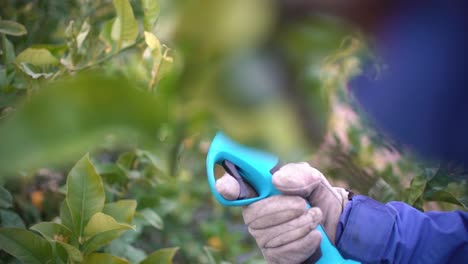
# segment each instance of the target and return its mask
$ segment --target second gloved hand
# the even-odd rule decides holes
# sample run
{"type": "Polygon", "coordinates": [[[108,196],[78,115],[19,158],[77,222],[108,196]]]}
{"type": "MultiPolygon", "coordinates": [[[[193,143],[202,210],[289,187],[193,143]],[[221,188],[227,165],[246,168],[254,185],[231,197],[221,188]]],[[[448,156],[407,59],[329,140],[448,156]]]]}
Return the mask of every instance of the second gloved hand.
{"type": "MultiPolygon", "coordinates": [[[[252,204],[244,208],[243,213],[244,222],[248,225],[249,231],[256,241],[268,263],[276,264],[283,263],[300,263],[306,260],[316,252],[320,245],[321,235],[315,228],[321,223],[333,244],[335,242],[336,230],[339,219],[348,198],[348,192],[341,188],[333,188],[323,175],[317,170],[306,163],[286,164],[274,174],[272,180],[276,188],[284,194],[267,198],[252,204]],[[314,207],[307,209],[306,200],[314,207]]],[[[216,185],[217,191],[227,199],[234,200],[239,196],[239,185],[234,178],[227,174],[217,181],[216,185]]],[[[252,197],[256,196],[255,192],[250,189],[248,194],[252,197]]]]}

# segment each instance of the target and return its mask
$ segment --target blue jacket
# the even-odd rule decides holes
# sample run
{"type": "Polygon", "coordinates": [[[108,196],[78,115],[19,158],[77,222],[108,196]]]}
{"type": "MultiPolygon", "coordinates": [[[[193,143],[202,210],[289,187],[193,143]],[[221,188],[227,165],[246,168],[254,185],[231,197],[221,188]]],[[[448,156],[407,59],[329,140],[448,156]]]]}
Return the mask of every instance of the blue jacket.
{"type": "Polygon", "coordinates": [[[387,204],[382,204],[366,196],[356,195],[346,206],[338,224],[336,246],[345,258],[358,260],[364,263],[422,263],[426,264],[435,263],[468,263],[468,212],[457,211],[449,212],[428,212],[424,213],[402,202],[391,202],[387,204]]]}

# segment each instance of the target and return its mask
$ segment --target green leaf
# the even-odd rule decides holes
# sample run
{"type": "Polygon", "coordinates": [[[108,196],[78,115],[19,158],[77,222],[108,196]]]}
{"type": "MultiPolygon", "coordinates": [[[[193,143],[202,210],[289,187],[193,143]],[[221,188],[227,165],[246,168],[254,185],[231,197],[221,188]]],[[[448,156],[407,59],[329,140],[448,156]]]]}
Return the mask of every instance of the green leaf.
{"type": "Polygon", "coordinates": [[[71,259],[66,249],[58,243],[54,241],[55,242],[51,243],[53,251],[53,253],[55,257],[55,263],[58,264],[69,264],[69,263],[71,259]]]}
{"type": "Polygon", "coordinates": [[[208,259],[208,263],[211,264],[216,264],[215,258],[214,257],[209,247],[205,246],[204,247],[204,251],[208,259]]]}
{"type": "Polygon", "coordinates": [[[59,63],[59,60],[50,53],[47,49],[41,48],[40,49],[34,48],[28,48],[20,53],[16,58],[16,63],[20,64],[23,63],[28,63],[36,66],[40,66],[55,65],[59,63]]]}
{"type": "Polygon", "coordinates": [[[13,200],[13,199],[9,191],[4,188],[5,187],[0,186],[0,208],[9,208],[12,206],[13,200]]]}
{"type": "Polygon", "coordinates": [[[15,52],[13,44],[9,41],[5,35],[2,35],[2,50],[4,58],[6,59],[5,62],[7,64],[13,63],[15,60],[15,52]]]}
{"type": "Polygon", "coordinates": [[[395,191],[386,181],[381,178],[376,181],[376,182],[374,186],[368,191],[368,195],[373,198],[379,201],[384,202],[388,202],[394,200],[395,200],[396,195],[395,191]]]}
{"type": "Polygon", "coordinates": [[[26,29],[23,25],[13,21],[5,20],[0,20],[0,33],[3,33],[7,35],[19,36],[27,34],[27,30],[26,29]]]}
{"type": "Polygon", "coordinates": [[[112,32],[113,24],[115,23],[115,19],[112,19],[105,22],[104,23],[102,27],[102,29],[99,36],[100,40],[104,42],[106,45],[106,52],[108,53],[114,51],[116,47],[116,43],[113,39],[112,36],[112,32]]]}
{"type": "Polygon", "coordinates": [[[169,170],[164,162],[156,156],[150,152],[145,150],[137,149],[136,151],[136,155],[141,158],[142,157],[143,157],[149,160],[149,161],[154,168],[160,171],[164,174],[167,175],[169,170]]]}
{"type": "Polygon", "coordinates": [[[65,199],[62,204],[60,210],[60,215],[61,223],[66,227],[71,230],[73,229],[73,224],[71,214],[67,203],[65,199]]]}
{"type": "Polygon", "coordinates": [[[423,209],[424,202],[422,198],[423,197],[420,197],[411,205],[415,208],[421,211],[422,212],[424,212],[424,207],[423,209]]]}
{"type": "MultiPolygon", "coordinates": [[[[0,108],[8,107],[10,106],[14,106],[14,105],[18,98],[18,96],[14,94],[2,94],[4,95],[0,96],[0,108]]],[[[5,69],[3,69],[3,72],[5,72],[5,69]]],[[[1,79],[0,81],[1,83],[1,79]]],[[[7,81],[6,79],[5,81],[7,81]]]]}
{"type": "Polygon", "coordinates": [[[153,210],[149,208],[146,208],[141,211],[139,211],[139,214],[152,226],[160,230],[162,230],[164,226],[161,217],[153,210]]]}
{"type": "Polygon", "coordinates": [[[145,32],[146,31],[152,31],[153,28],[156,21],[159,16],[160,12],[159,0],[142,0],[142,5],[144,13],[143,23],[145,32]]]}
{"type": "Polygon", "coordinates": [[[92,264],[100,264],[104,263],[109,264],[125,264],[129,262],[124,259],[120,258],[108,254],[100,253],[95,253],[87,255],[86,255],[83,261],[83,263],[92,264]]]}
{"type": "Polygon", "coordinates": [[[105,198],[103,184],[100,177],[97,173],[87,153],[81,160],[77,162],[70,172],[67,179],[67,190],[66,201],[69,207],[73,226],[73,231],[79,239],[83,236],[84,229],[91,217],[102,210],[104,206],[105,198]]]}
{"type": "Polygon", "coordinates": [[[44,237],[50,241],[59,241],[63,242],[68,243],[71,241],[73,236],[72,231],[65,226],[57,223],[51,222],[41,222],[29,228],[31,229],[38,232],[44,237]]]}
{"type": "Polygon", "coordinates": [[[424,174],[420,174],[412,179],[411,182],[410,187],[405,190],[403,194],[403,201],[411,205],[415,205],[415,204],[421,197],[426,187],[426,177],[424,174]]]}
{"type": "Polygon", "coordinates": [[[80,49],[81,49],[82,46],[91,28],[91,27],[87,21],[84,21],[81,27],[80,31],[77,36],[76,38],[77,48],[80,49]]]}
{"type": "Polygon", "coordinates": [[[101,247],[108,244],[122,235],[127,229],[113,229],[115,230],[111,230],[104,232],[100,233],[92,237],[87,240],[86,241],[83,246],[83,250],[84,254],[88,254],[99,249],[101,247]]]}
{"type": "Polygon", "coordinates": [[[19,67],[23,72],[29,76],[34,79],[38,79],[42,77],[43,77],[47,79],[53,76],[54,73],[52,72],[40,72],[43,70],[39,69],[33,65],[25,63],[21,63],[19,66],[19,67]],[[37,69],[32,69],[35,68],[37,69]]]}
{"type": "MultiPolygon", "coordinates": [[[[8,79],[7,78],[7,70],[5,68],[1,68],[0,71],[0,90],[3,90],[9,83],[8,79]]],[[[7,100],[6,100],[1,97],[0,98],[0,108],[3,108],[3,105],[5,105],[5,101],[9,101],[7,100]]]]}
{"type": "Polygon", "coordinates": [[[118,159],[117,162],[118,165],[127,170],[132,170],[136,157],[136,156],[135,152],[126,152],[122,154],[121,154],[118,159]]]}
{"type": "Polygon", "coordinates": [[[468,208],[468,183],[466,180],[466,175],[461,171],[451,168],[440,167],[434,175],[428,179],[425,190],[423,196],[424,200],[445,202],[454,204],[468,208]]]}
{"type": "Polygon", "coordinates": [[[118,49],[133,44],[138,34],[138,24],[136,20],[131,6],[129,0],[112,0],[117,13],[117,17],[113,24],[111,36],[118,44],[118,49]]]}
{"type": "Polygon", "coordinates": [[[122,78],[100,76],[96,74],[79,74],[71,78],[47,83],[47,87],[42,87],[23,104],[16,108],[15,113],[9,118],[0,123],[0,178],[13,174],[7,173],[21,169],[34,169],[44,164],[53,165],[71,162],[81,157],[83,153],[107,137],[112,136],[118,144],[124,141],[134,143],[137,135],[139,143],[144,144],[152,142],[155,134],[163,123],[167,121],[168,115],[167,105],[161,97],[156,98],[148,93],[139,91],[132,82],[122,78]]]}
{"type": "Polygon", "coordinates": [[[85,233],[88,238],[84,244],[83,249],[86,254],[90,253],[109,243],[113,240],[121,236],[126,230],[131,229],[135,229],[135,227],[130,225],[126,224],[117,223],[111,216],[106,215],[102,213],[96,213],[90,220],[87,226],[86,225],[85,233]]]}
{"type": "Polygon", "coordinates": [[[158,55],[160,56],[161,52],[161,44],[159,40],[153,33],[146,31],[144,33],[146,43],[151,50],[153,54],[158,55]]]}
{"type": "Polygon", "coordinates": [[[116,240],[115,240],[106,248],[106,252],[110,253],[113,255],[121,257],[126,259],[131,263],[138,263],[147,257],[146,253],[142,250],[133,246],[128,242],[121,239],[121,238],[116,240]]]}
{"type": "Polygon", "coordinates": [[[65,44],[34,44],[29,47],[30,48],[41,49],[45,49],[49,51],[54,57],[59,58],[63,56],[67,51],[68,53],[68,46],[65,44]]]}
{"type": "Polygon", "coordinates": [[[24,222],[23,221],[20,216],[16,213],[15,212],[2,209],[0,209],[0,226],[5,227],[14,227],[25,228],[24,222]]]}
{"type": "Polygon", "coordinates": [[[135,213],[136,208],[137,204],[136,200],[119,200],[119,201],[112,203],[106,203],[103,209],[103,213],[113,217],[117,222],[124,222],[129,224],[132,220],[135,213]]]}
{"type": "Polygon", "coordinates": [[[52,250],[51,246],[47,240],[37,235],[30,231],[24,229],[18,228],[0,228],[0,248],[17,258],[23,263],[34,264],[40,264],[47,263],[52,260],[52,250]]]}
{"type": "Polygon", "coordinates": [[[107,163],[103,164],[102,163],[98,164],[95,164],[98,173],[103,179],[105,183],[112,185],[112,184],[116,184],[122,187],[124,186],[128,183],[128,179],[125,172],[123,168],[117,164],[111,163],[107,163]]]}
{"type": "Polygon", "coordinates": [[[62,242],[60,241],[56,241],[56,243],[62,247],[67,253],[70,258],[71,258],[75,261],[79,262],[83,261],[83,257],[79,249],[67,243],[62,242]]]}
{"type": "Polygon", "coordinates": [[[85,228],[85,232],[84,233],[86,237],[91,237],[96,235],[100,233],[106,232],[112,230],[122,230],[133,229],[135,228],[127,224],[123,224],[119,223],[113,218],[110,216],[100,212],[98,212],[92,216],[85,228]]]}
{"type": "Polygon", "coordinates": [[[455,204],[461,206],[465,208],[468,208],[468,204],[466,200],[462,199],[459,198],[461,197],[457,197],[452,193],[448,191],[440,190],[441,191],[437,191],[431,192],[431,194],[424,197],[427,201],[432,201],[445,202],[455,204]]]}
{"type": "Polygon", "coordinates": [[[178,250],[180,248],[176,247],[172,247],[174,248],[167,248],[158,250],[150,254],[147,258],[143,260],[140,264],[150,264],[154,263],[165,264],[171,264],[174,256],[178,250]]]}

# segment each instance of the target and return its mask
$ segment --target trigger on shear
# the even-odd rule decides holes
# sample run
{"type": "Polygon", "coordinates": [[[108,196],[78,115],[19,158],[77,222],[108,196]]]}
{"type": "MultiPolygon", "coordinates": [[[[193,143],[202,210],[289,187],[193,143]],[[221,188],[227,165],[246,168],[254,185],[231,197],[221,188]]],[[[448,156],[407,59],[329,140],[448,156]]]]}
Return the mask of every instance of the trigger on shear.
{"type": "MultiPolygon", "coordinates": [[[[240,189],[239,195],[237,199],[239,200],[249,198],[249,190],[248,183],[245,182],[239,172],[239,170],[237,166],[231,162],[227,160],[223,160],[222,165],[226,172],[234,178],[239,183],[240,189]]],[[[252,189],[255,191],[253,188],[252,189]]]]}

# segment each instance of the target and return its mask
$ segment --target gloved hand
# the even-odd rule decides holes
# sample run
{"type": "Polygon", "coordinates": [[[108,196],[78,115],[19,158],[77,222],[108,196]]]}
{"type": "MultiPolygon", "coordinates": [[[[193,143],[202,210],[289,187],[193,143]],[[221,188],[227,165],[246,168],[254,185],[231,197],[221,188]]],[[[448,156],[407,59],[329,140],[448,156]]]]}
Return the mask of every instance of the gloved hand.
{"type": "MultiPolygon", "coordinates": [[[[275,264],[286,263],[290,264],[301,263],[314,254],[320,246],[321,234],[314,228],[321,223],[333,244],[335,241],[336,229],[341,214],[348,200],[348,193],[345,189],[332,187],[322,173],[306,163],[286,164],[273,174],[272,180],[275,187],[285,195],[272,196],[245,207],[243,211],[243,218],[248,227],[249,232],[255,239],[268,263],[275,264]],[[305,199],[314,207],[307,209],[305,199]]],[[[225,199],[234,200],[239,197],[240,189],[238,182],[228,173],[216,181],[216,189],[225,199]]],[[[255,190],[249,189],[249,197],[256,197],[255,190]]]]}

